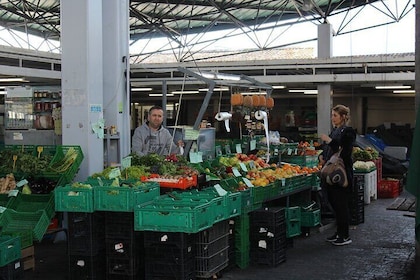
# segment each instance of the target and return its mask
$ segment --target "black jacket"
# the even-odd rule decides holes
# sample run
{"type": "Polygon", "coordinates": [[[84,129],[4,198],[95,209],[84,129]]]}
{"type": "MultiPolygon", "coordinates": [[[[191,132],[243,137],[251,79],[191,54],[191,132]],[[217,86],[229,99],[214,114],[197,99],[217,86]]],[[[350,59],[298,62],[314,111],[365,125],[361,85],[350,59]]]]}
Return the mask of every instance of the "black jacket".
{"type": "Polygon", "coordinates": [[[324,145],[322,155],[325,161],[326,161],[335,153],[342,147],[342,150],[340,155],[344,162],[345,167],[348,179],[352,186],[353,178],[353,166],[352,151],[356,137],[356,132],[352,127],[342,126],[333,129],[329,136],[333,140],[328,144],[324,145]]]}

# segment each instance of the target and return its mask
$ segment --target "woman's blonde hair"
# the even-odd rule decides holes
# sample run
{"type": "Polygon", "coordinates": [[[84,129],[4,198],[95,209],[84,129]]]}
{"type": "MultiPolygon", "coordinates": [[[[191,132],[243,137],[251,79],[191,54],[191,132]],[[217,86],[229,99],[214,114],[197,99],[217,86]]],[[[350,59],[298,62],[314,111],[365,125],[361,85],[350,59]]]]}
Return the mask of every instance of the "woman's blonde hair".
{"type": "Polygon", "coordinates": [[[340,104],[341,105],[338,105],[334,106],[332,110],[336,112],[342,117],[343,117],[345,124],[348,124],[350,121],[350,111],[349,107],[345,106],[340,104]]]}

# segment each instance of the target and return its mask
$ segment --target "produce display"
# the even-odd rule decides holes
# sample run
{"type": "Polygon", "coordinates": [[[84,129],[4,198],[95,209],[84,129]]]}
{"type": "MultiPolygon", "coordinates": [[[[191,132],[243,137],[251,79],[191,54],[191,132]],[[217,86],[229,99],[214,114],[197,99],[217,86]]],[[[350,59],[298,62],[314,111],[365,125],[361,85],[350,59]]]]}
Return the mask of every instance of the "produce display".
{"type": "Polygon", "coordinates": [[[370,147],[365,147],[367,148],[363,149],[359,147],[353,147],[352,153],[353,161],[368,161],[377,159],[379,157],[379,153],[374,149],[370,147]]]}

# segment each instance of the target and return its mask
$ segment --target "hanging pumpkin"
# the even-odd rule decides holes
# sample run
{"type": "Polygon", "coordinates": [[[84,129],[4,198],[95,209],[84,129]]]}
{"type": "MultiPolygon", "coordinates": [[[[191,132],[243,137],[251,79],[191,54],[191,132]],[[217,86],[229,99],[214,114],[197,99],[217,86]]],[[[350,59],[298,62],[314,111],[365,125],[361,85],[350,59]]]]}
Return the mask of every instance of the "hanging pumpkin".
{"type": "Polygon", "coordinates": [[[250,108],[254,106],[253,104],[253,100],[251,96],[245,96],[243,99],[243,104],[245,107],[249,107],[250,108]]]}
{"type": "Polygon", "coordinates": [[[236,93],[231,95],[231,105],[234,106],[242,106],[244,101],[244,100],[243,96],[239,93],[236,93]]]}
{"type": "Polygon", "coordinates": [[[274,99],[271,97],[267,97],[266,100],[266,106],[269,110],[270,109],[274,107],[274,99]]]}
{"type": "Polygon", "coordinates": [[[259,106],[261,107],[265,107],[266,105],[266,97],[264,95],[260,95],[259,98],[259,106]]]}

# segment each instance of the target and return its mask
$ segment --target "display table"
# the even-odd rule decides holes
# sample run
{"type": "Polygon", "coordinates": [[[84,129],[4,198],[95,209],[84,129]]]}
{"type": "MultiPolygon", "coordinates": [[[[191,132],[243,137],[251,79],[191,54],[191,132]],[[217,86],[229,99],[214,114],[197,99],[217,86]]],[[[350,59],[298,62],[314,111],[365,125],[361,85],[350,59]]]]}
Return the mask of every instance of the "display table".
{"type": "Polygon", "coordinates": [[[370,204],[372,198],[373,199],[377,200],[377,171],[375,168],[374,170],[367,172],[365,172],[355,171],[354,176],[363,178],[364,186],[364,203],[366,204],[370,204]]]}

